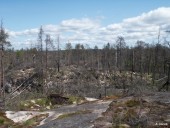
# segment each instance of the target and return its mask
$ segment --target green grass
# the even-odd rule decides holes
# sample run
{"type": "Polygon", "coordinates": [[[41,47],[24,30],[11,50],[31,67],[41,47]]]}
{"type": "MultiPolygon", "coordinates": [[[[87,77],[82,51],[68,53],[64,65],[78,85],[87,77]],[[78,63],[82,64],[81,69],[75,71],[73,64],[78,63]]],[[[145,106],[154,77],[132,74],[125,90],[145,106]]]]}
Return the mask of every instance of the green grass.
{"type": "Polygon", "coordinates": [[[0,126],[11,126],[14,122],[6,117],[6,116],[4,112],[0,112],[0,126]]]}
{"type": "Polygon", "coordinates": [[[31,126],[36,124],[37,123],[35,119],[33,118],[31,119],[30,119],[24,122],[23,125],[27,127],[27,126],[31,126]]]}
{"type": "Polygon", "coordinates": [[[138,106],[140,105],[140,101],[134,100],[130,100],[126,102],[127,107],[131,107],[138,106]]]}
{"type": "Polygon", "coordinates": [[[42,99],[37,99],[35,100],[36,104],[40,105],[41,106],[45,106],[50,104],[50,101],[46,98],[40,98],[42,99]]]}
{"type": "Polygon", "coordinates": [[[77,102],[75,103],[79,103],[82,99],[81,97],[71,96],[67,97],[69,98],[69,102],[72,103],[77,102]]]}
{"type": "Polygon", "coordinates": [[[126,126],[122,126],[121,124],[117,126],[114,126],[113,124],[112,128],[128,128],[126,126]]]}
{"type": "Polygon", "coordinates": [[[4,118],[0,117],[0,125],[3,125],[5,121],[4,118]]]}
{"type": "Polygon", "coordinates": [[[20,128],[31,127],[29,128],[37,126],[41,121],[47,117],[48,117],[49,114],[41,114],[39,115],[34,117],[26,121],[21,124],[20,123],[20,128]]]}
{"type": "Polygon", "coordinates": [[[60,115],[57,119],[61,119],[66,118],[77,115],[82,114],[87,114],[93,112],[89,110],[79,110],[81,111],[71,112],[73,113],[68,113],[60,115]]]}
{"type": "Polygon", "coordinates": [[[40,99],[35,99],[23,101],[21,101],[20,106],[20,110],[24,110],[39,109],[41,111],[42,110],[46,110],[46,107],[49,106],[51,107],[51,102],[46,98],[38,98],[40,99]]]}

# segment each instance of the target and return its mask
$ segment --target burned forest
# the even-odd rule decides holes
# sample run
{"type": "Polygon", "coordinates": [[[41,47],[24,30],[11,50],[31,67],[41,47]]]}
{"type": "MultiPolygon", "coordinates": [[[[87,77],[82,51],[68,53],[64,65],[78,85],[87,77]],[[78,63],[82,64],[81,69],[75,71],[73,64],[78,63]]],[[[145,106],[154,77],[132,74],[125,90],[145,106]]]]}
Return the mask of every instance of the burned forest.
{"type": "MultiPolygon", "coordinates": [[[[42,25],[37,35],[37,40],[34,47],[16,50],[11,46],[11,42],[8,41],[8,35],[1,21],[0,38],[0,90],[0,109],[1,107],[0,123],[3,126],[22,127],[26,126],[35,127],[51,127],[51,121],[55,121],[58,122],[63,119],[67,122],[67,117],[77,117],[74,115],[89,115],[93,113],[94,106],[99,106],[100,102],[104,104],[110,104],[108,109],[103,110],[102,116],[99,118],[95,117],[93,126],[96,128],[107,127],[151,127],[155,126],[155,123],[163,123],[168,126],[169,120],[168,116],[166,114],[169,110],[169,99],[170,62],[170,50],[169,41],[165,39],[160,42],[161,34],[158,32],[158,41],[150,44],[138,39],[133,47],[128,46],[124,37],[120,36],[116,38],[115,43],[107,43],[101,49],[97,45],[93,47],[80,43],[73,45],[71,41],[68,41],[62,49],[61,46],[60,38],[59,34],[54,41],[49,34],[46,35],[42,25]],[[66,113],[55,118],[43,125],[40,125],[42,120],[52,118],[47,110],[50,111],[54,110],[63,106],[63,110],[59,110],[64,112],[64,107],[74,104],[79,105],[75,110],[69,109],[71,113],[66,113]],[[33,116],[22,122],[12,121],[10,116],[10,111],[23,111],[37,113],[33,116]],[[87,107],[87,109],[82,110],[80,105],[87,107]],[[94,101],[89,101],[90,97],[94,99],[94,101]],[[32,121],[34,123],[28,123],[32,121]]],[[[84,123],[81,127],[85,127],[84,123]]]]}

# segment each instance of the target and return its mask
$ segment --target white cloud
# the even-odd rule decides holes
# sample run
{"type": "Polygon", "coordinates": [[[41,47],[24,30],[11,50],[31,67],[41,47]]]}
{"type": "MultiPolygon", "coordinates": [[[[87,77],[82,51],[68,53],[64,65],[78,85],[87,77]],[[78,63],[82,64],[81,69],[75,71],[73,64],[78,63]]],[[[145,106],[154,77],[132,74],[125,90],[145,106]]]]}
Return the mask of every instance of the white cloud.
{"type": "Polygon", "coordinates": [[[9,31],[8,29],[7,33],[8,32],[10,36],[14,37],[19,36],[24,36],[22,35],[29,36],[33,36],[38,33],[39,30],[37,28],[35,29],[29,29],[22,31],[17,32],[13,31],[9,31]]]}
{"type": "MultiPolygon", "coordinates": [[[[98,43],[104,43],[102,44],[109,42],[114,43],[118,35],[119,36],[124,36],[127,43],[134,43],[138,40],[143,40],[147,42],[152,42],[155,38],[156,40],[159,28],[161,29],[161,36],[166,36],[165,30],[169,30],[170,28],[170,7],[164,8],[166,7],[163,7],[156,9],[149,12],[146,12],[138,16],[125,19],[121,20],[123,21],[119,23],[113,23],[106,26],[102,26],[100,23],[100,20],[106,20],[104,19],[91,19],[87,18],[77,19],[70,19],[61,21],[61,23],[56,25],[55,24],[51,24],[43,26],[44,32],[50,34],[53,38],[56,37],[57,39],[57,35],[60,34],[61,40],[61,42],[67,42],[69,39],[72,43],[79,42],[88,43],[92,46],[98,43]],[[90,43],[90,42],[95,43],[92,45],[90,43]]],[[[9,35],[15,38],[15,42],[18,39],[23,38],[23,42],[27,44],[30,42],[36,41],[37,36],[39,29],[40,28],[33,28],[35,29],[30,29],[22,31],[14,32],[16,31],[10,31],[8,30],[9,35]],[[31,40],[33,40],[34,41],[29,41],[25,39],[22,37],[27,37],[31,40]]]]}
{"type": "MultiPolygon", "coordinates": [[[[45,32],[50,34],[51,32],[51,34],[56,33],[60,32],[59,31],[59,29],[57,25],[54,25],[51,24],[43,26],[44,33],[45,32]]],[[[38,33],[38,32],[37,31],[37,33],[38,33]]]]}
{"type": "Polygon", "coordinates": [[[135,24],[135,23],[140,25],[144,24],[142,25],[151,25],[149,24],[161,25],[165,23],[170,22],[170,8],[161,7],[161,8],[156,9],[146,13],[144,13],[141,15],[136,17],[130,18],[123,20],[123,22],[127,23],[131,23],[130,24],[132,23],[135,24]]]}
{"type": "Polygon", "coordinates": [[[144,13],[139,16],[126,19],[124,19],[121,23],[117,24],[112,24],[107,27],[111,27],[114,29],[115,26],[119,26],[119,32],[126,33],[125,35],[124,35],[126,39],[132,39],[137,40],[142,39],[146,41],[148,41],[152,40],[157,37],[157,32],[158,34],[159,28],[160,28],[162,32],[161,34],[165,34],[164,32],[165,30],[170,28],[170,8],[169,8],[162,7],[155,10],[149,11],[151,12],[144,13]],[[149,38],[148,36],[150,36],[150,40],[149,38]]]}
{"type": "Polygon", "coordinates": [[[82,19],[78,20],[80,19],[75,19],[65,20],[61,22],[60,27],[63,28],[68,28],[71,29],[69,28],[76,30],[84,30],[95,29],[99,27],[100,25],[99,26],[98,21],[89,19],[88,18],[84,18],[82,19]]]}

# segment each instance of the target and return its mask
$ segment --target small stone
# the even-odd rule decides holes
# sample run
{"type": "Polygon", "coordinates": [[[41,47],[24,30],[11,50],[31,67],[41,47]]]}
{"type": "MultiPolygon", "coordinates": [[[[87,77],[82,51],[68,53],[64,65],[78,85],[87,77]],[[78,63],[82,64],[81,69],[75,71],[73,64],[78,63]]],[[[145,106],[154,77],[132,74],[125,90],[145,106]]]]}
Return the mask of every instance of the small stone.
{"type": "Polygon", "coordinates": [[[47,106],[46,109],[50,109],[50,106],[47,106]]]}
{"type": "Polygon", "coordinates": [[[35,103],[35,100],[31,100],[31,103],[35,103]]]}
{"type": "Polygon", "coordinates": [[[36,104],[35,103],[35,107],[40,107],[40,105],[36,104]]]}
{"type": "Polygon", "coordinates": [[[119,127],[124,128],[129,128],[131,127],[127,124],[120,124],[119,127]]]}
{"type": "Polygon", "coordinates": [[[164,121],[170,123],[170,119],[167,119],[164,121]]]}
{"type": "Polygon", "coordinates": [[[24,106],[26,107],[30,106],[29,105],[25,103],[24,106]]]}

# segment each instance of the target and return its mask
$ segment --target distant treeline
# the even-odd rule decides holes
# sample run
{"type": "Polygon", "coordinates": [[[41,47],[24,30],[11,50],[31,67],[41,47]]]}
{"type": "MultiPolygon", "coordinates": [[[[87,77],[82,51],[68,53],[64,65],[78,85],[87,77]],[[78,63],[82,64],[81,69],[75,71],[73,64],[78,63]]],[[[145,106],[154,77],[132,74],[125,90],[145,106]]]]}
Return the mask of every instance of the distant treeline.
{"type": "Polygon", "coordinates": [[[72,47],[71,43],[67,43],[64,50],[48,50],[48,45],[46,49],[41,51],[37,48],[33,48],[25,50],[23,49],[16,51],[10,50],[6,51],[5,58],[7,67],[12,69],[12,67],[32,67],[41,66],[40,62],[42,59],[42,66],[48,68],[54,67],[55,68],[63,66],[78,65],[85,66],[88,68],[99,70],[117,70],[121,72],[126,71],[137,72],[142,74],[146,73],[151,75],[158,74],[153,77],[160,77],[167,73],[167,62],[170,61],[170,48],[167,42],[163,45],[158,43],[154,45],[152,44],[148,44],[143,41],[137,41],[135,47],[129,47],[127,46],[123,37],[118,37],[116,42],[114,46],[109,43],[105,45],[101,50],[96,46],[93,48],[87,48],[82,44],[76,44],[74,48],[72,47]]]}

